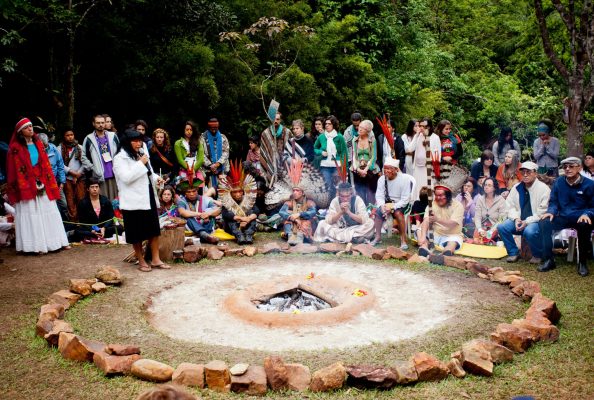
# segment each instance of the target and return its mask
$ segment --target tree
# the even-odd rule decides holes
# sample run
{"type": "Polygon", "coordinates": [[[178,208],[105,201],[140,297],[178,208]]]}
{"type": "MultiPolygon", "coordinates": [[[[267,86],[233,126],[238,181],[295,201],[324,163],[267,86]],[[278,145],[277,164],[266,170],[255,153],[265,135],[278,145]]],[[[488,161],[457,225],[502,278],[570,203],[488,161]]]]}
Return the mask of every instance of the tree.
{"type": "Polygon", "coordinates": [[[570,55],[564,60],[558,53],[559,51],[552,42],[546,15],[541,0],[534,0],[535,11],[545,53],[566,84],[568,93],[566,101],[567,112],[567,150],[569,156],[583,156],[584,122],[584,115],[594,96],[594,8],[591,0],[576,1],[570,0],[566,6],[559,0],[552,0],[552,4],[564,24],[569,42],[561,44],[569,47],[570,55]]]}

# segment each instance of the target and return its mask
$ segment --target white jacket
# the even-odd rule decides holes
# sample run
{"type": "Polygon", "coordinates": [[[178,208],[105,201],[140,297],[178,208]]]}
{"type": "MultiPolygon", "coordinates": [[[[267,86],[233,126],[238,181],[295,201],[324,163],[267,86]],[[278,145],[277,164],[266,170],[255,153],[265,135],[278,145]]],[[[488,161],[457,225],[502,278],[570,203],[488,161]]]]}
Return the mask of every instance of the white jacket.
{"type": "MultiPolygon", "coordinates": [[[[123,150],[116,154],[113,160],[113,168],[119,194],[120,209],[129,211],[134,210],[150,210],[150,201],[148,185],[149,185],[149,178],[147,168],[140,160],[134,160],[123,150]]],[[[152,172],[151,177],[153,190],[151,194],[155,197],[155,204],[159,205],[159,200],[155,189],[159,175],[152,172]]],[[[150,165],[150,161],[147,165],[150,165]]]]}
{"type": "MultiPolygon", "coordinates": [[[[551,190],[546,184],[537,179],[536,179],[533,184],[528,190],[530,196],[530,200],[532,212],[532,216],[526,219],[527,224],[538,222],[541,216],[547,211],[551,190]]],[[[521,214],[521,208],[519,194],[517,187],[518,187],[519,183],[511,189],[506,201],[508,209],[508,218],[514,220],[520,218],[521,214]]]]}
{"type": "MultiPolygon", "coordinates": [[[[102,159],[98,144],[95,135],[95,131],[85,137],[82,145],[83,149],[83,153],[92,164],[93,168],[93,174],[95,178],[99,179],[100,182],[104,181],[104,172],[102,159]]],[[[117,151],[119,142],[116,133],[109,131],[104,131],[108,138],[109,148],[112,160],[117,151]]]]}

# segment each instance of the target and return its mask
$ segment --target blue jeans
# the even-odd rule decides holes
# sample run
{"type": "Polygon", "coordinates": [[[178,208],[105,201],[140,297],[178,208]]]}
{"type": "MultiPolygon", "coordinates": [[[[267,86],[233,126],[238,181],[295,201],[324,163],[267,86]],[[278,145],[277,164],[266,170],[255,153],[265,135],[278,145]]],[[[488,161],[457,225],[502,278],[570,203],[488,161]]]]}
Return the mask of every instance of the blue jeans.
{"type": "Polygon", "coordinates": [[[334,182],[334,177],[338,175],[337,167],[320,167],[320,171],[326,184],[330,197],[330,201],[335,198],[336,192],[336,188],[334,182]]]}
{"type": "Polygon", "coordinates": [[[521,234],[527,241],[533,256],[541,259],[543,254],[542,245],[542,241],[540,235],[539,223],[532,223],[527,225],[522,232],[517,231],[515,227],[515,221],[508,219],[497,226],[498,233],[506,248],[508,255],[513,256],[519,255],[519,251],[517,246],[513,237],[514,234],[521,234]]]}

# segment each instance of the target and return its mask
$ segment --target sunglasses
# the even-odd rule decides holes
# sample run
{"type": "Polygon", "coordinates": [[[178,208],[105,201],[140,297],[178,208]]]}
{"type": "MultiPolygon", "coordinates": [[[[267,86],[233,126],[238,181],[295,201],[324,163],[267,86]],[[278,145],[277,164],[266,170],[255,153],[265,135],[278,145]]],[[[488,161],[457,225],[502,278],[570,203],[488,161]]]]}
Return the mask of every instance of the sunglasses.
{"type": "Polygon", "coordinates": [[[564,164],[563,166],[562,164],[562,169],[570,169],[577,168],[580,166],[576,164],[564,164]]]}

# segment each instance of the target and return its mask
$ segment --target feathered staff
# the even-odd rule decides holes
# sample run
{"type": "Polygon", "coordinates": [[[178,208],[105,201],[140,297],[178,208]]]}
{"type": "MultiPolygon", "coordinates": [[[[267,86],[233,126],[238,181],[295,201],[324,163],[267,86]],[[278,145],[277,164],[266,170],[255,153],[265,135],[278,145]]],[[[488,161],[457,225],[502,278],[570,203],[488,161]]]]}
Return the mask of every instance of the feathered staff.
{"type": "Polygon", "coordinates": [[[347,158],[346,155],[344,155],[341,163],[339,166],[338,160],[334,160],[337,170],[339,176],[341,180],[342,183],[347,182],[348,178],[347,158]]]}
{"type": "Polygon", "coordinates": [[[380,117],[376,117],[376,119],[381,128],[385,138],[388,142],[392,151],[396,151],[394,149],[394,137],[392,132],[391,131],[389,121],[386,114],[384,114],[382,119],[380,121],[380,117]]]}
{"type": "Polygon", "coordinates": [[[188,165],[186,172],[187,180],[188,178],[189,187],[192,188],[195,175],[194,170],[193,172],[194,161],[192,161],[191,165],[188,165]]]}
{"type": "Polygon", "coordinates": [[[303,161],[300,159],[291,159],[291,163],[287,163],[287,167],[288,175],[293,187],[299,187],[301,179],[303,168],[303,161]]]}

